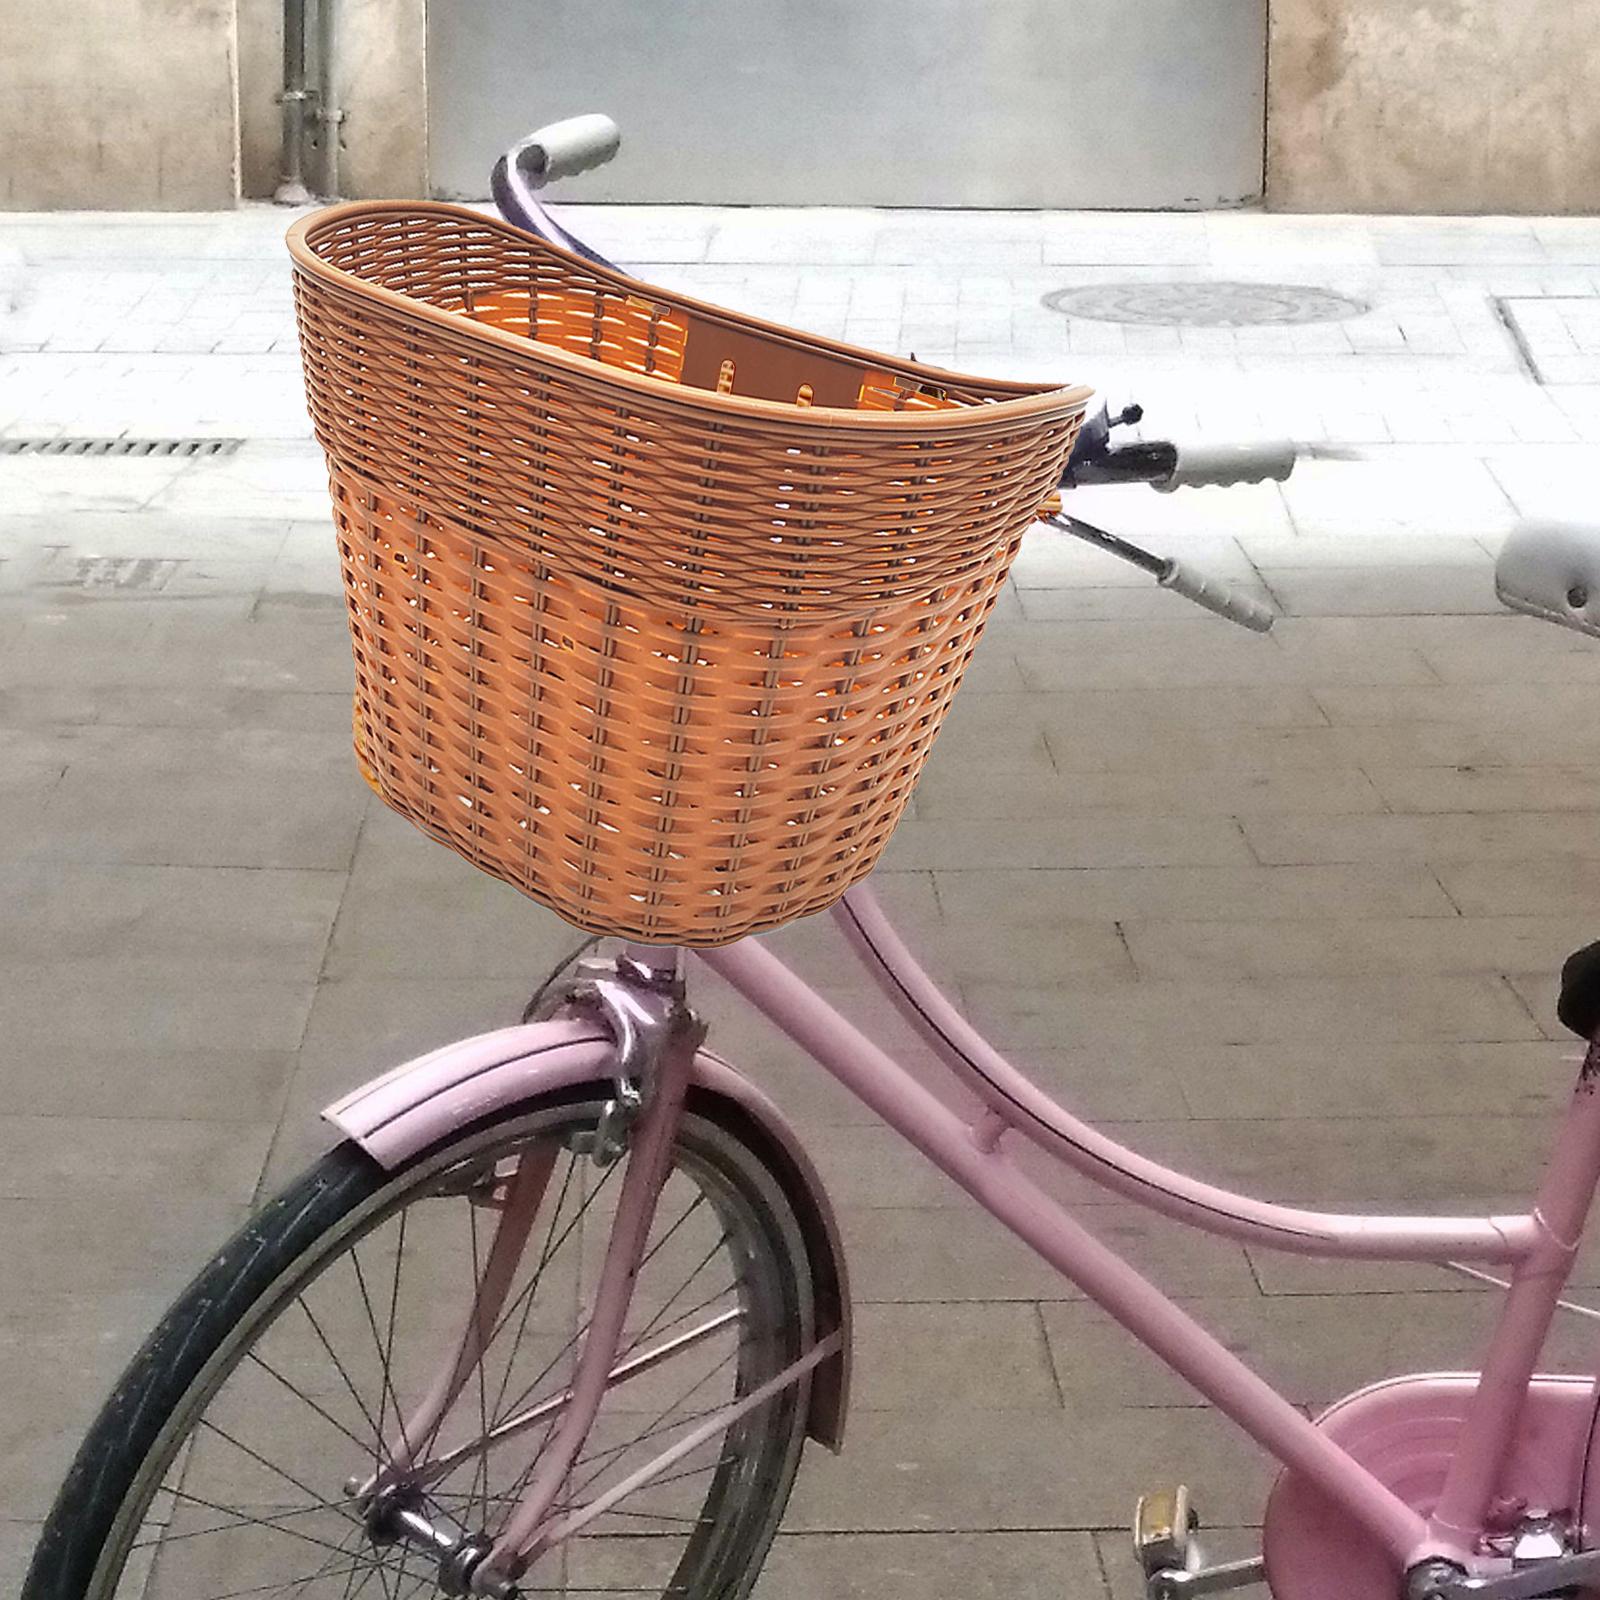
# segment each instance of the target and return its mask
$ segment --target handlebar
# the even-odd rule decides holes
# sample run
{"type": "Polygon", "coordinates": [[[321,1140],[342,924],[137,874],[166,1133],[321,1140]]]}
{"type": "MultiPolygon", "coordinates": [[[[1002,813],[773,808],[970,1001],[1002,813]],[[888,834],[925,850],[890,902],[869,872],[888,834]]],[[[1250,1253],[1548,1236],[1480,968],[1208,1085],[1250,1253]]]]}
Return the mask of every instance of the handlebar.
{"type": "MultiPolygon", "coordinates": [[[[1286,440],[1242,446],[1183,448],[1162,440],[1113,444],[1112,429],[1142,420],[1142,409],[1131,405],[1112,417],[1103,406],[1083,425],[1061,479],[1063,490],[1093,484],[1146,482],[1164,493],[1185,487],[1287,479],[1295,464],[1295,446],[1286,440]]],[[[564,229],[546,210],[536,192],[555,180],[604,164],[617,154],[622,139],[616,123],[602,114],[588,114],[545,125],[518,142],[495,164],[491,181],[495,202],[508,222],[607,267],[612,263],[564,229]]],[[[1241,626],[1261,633],[1271,628],[1275,616],[1267,607],[1188,564],[1158,555],[1060,511],[1059,497],[1052,497],[1051,522],[1146,571],[1162,586],[1241,626]]]]}

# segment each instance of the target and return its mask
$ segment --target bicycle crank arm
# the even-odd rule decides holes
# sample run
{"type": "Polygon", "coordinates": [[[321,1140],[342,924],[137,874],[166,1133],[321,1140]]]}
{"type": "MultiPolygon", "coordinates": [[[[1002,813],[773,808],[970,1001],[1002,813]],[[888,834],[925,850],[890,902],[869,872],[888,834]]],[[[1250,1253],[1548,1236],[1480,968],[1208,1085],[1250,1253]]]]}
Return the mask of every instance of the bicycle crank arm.
{"type": "Polygon", "coordinates": [[[1193,1569],[1162,1569],[1150,1575],[1146,1587],[1148,1600],[1177,1600],[1183,1596],[1211,1594],[1265,1582],[1265,1565],[1261,1556],[1246,1559],[1193,1569]]]}
{"type": "Polygon", "coordinates": [[[1600,1550],[1590,1550],[1559,1557],[1489,1577],[1454,1575],[1426,1586],[1419,1600],[1500,1600],[1529,1600],[1578,1590],[1600,1579],[1600,1550]]]}

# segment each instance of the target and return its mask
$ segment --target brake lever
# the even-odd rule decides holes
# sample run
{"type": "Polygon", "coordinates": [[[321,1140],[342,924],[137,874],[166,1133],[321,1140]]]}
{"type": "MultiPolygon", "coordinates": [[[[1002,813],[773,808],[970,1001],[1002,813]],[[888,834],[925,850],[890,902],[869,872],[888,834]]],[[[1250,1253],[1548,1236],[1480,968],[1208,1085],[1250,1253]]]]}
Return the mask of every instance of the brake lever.
{"type": "Polygon", "coordinates": [[[1254,632],[1265,633],[1271,629],[1276,619],[1272,610],[1249,595],[1236,591],[1223,581],[1175,558],[1165,557],[1058,509],[1044,518],[1047,523],[1152,575],[1161,588],[1169,589],[1192,602],[1254,632]]]}

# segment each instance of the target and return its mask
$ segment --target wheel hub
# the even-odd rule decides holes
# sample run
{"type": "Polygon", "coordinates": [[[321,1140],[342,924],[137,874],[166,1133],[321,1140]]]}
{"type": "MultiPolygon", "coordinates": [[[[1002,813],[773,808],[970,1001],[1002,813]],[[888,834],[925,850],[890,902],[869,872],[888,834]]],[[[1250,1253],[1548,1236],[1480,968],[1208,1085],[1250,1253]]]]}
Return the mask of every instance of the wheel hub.
{"type": "Polygon", "coordinates": [[[438,1592],[451,1597],[490,1595],[499,1600],[512,1600],[518,1591],[505,1580],[495,1578],[477,1586],[473,1583],[493,1544],[484,1533],[470,1534],[442,1514],[427,1515],[421,1490],[404,1483],[388,1487],[371,1496],[363,1520],[368,1537],[375,1549],[387,1549],[402,1544],[438,1557],[438,1592]]]}

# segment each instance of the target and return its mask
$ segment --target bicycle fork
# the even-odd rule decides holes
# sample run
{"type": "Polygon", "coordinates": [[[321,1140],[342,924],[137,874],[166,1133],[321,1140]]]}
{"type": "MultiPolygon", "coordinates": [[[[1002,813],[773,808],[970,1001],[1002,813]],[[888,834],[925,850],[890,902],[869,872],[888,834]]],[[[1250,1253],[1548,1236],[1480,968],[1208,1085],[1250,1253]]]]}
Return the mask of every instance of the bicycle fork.
{"type": "Polygon", "coordinates": [[[706,1029],[685,1003],[680,951],[628,944],[614,958],[588,957],[542,1010],[542,1016],[573,1009],[599,1018],[617,1041],[617,1079],[588,1153],[602,1166],[628,1154],[617,1210],[572,1382],[566,1391],[506,1419],[481,1437],[431,1455],[440,1426],[488,1350],[546,1190],[557,1153],[549,1145],[530,1148],[495,1192],[501,1215],[484,1261],[467,1321],[449,1360],[422,1400],[384,1440],[387,1465],[353,1491],[375,1536],[421,1546],[439,1559],[439,1586],[447,1595],[514,1597],[517,1581],[530,1565],[730,1426],[797,1382],[839,1350],[844,1335],[835,1330],[761,1386],[719,1408],[641,1467],[583,1504],[557,1504],[608,1392],[718,1332],[741,1314],[733,1309],[638,1354],[623,1348],[623,1331],[664,1184],[668,1177],[693,1061],[706,1029]],[[542,1424],[548,1431],[531,1478],[499,1536],[492,1541],[422,1512],[416,1495],[469,1456],[542,1424]]]}

